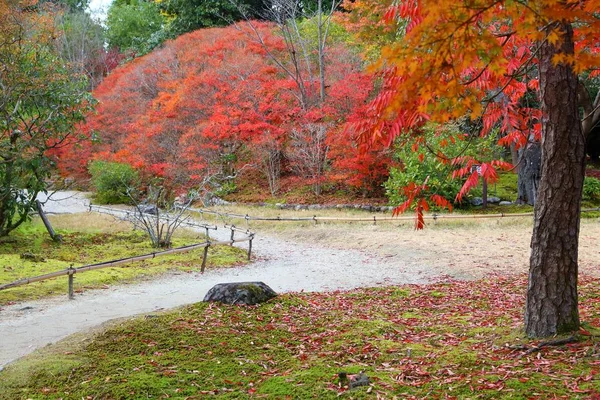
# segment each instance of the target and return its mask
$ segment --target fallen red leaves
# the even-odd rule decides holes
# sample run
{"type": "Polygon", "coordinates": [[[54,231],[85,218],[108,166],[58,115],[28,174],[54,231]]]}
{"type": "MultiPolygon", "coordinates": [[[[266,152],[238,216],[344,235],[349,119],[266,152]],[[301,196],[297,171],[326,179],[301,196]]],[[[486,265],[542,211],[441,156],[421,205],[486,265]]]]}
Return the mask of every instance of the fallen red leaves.
{"type": "Polygon", "coordinates": [[[73,370],[65,383],[53,376],[36,381],[40,395],[51,390],[59,396],[66,393],[83,397],[98,389],[105,398],[118,398],[125,388],[157,383],[146,392],[154,397],[168,396],[196,398],[211,395],[225,395],[235,398],[334,398],[343,393],[351,398],[363,398],[374,394],[376,398],[521,398],[534,399],[557,398],[596,398],[600,392],[600,345],[593,326],[600,326],[600,280],[583,277],[580,284],[581,316],[587,324],[576,342],[558,346],[542,346],[539,341],[528,341],[521,332],[526,276],[512,276],[460,282],[450,281],[429,285],[413,285],[328,293],[302,293],[283,295],[265,305],[252,307],[199,304],[151,319],[144,319],[104,333],[83,354],[90,365],[73,370]],[[341,370],[350,376],[364,370],[371,385],[350,390],[337,379],[341,370]]]}

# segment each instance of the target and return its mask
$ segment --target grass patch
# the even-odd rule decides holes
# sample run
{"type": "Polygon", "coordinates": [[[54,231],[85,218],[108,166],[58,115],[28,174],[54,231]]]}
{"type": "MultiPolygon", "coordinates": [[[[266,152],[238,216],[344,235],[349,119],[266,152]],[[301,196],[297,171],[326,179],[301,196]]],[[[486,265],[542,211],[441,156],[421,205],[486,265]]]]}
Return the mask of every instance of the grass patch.
{"type": "MultiPolygon", "coordinates": [[[[148,239],[139,231],[132,231],[128,225],[116,223],[113,218],[107,216],[81,215],[77,217],[72,216],[53,218],[53,222],[58,233],[63,236],[63,244],[52,242],[41,223],[36,220],[24,226],[0,242],[0,284],[57,271],[72,266],[77,267],[83,265],[149,253],[156,250],[150,246],[148,239]],[[40,262],[20,258],[22,253],[30,253],[45,260],[40,262]],[[75,230],[70,228],[76,219],[75,230]],[[81,221],[87,221],[85,227],[81,221]]],[[[90,271],[75,276],[75,291],[102,287],[119,282],[126,282],[149,277],[175,270],[187,272],[199,270],[203,256],[203,249],[199,249],[186,253],[166,256],[113,268],[90,271]]],[[[58,278],[0,291],[0,305],[47,296],[66,293],[66,277],[58,278]]],[[[206,268],[213,268],[237,265],[245,260],[246,252],[238,248],[227,246],[210,247],[206,268]]],[[[174,240],[173,245],[175,247],[204,241],[204,236],[195,233],[182,231],[174,240]]]]}
{"type": "MultiPolygon", "coordinates": [[[[526,277],[510,277],[469,282],[357,290],[324,294],[285,294],[261,306],[247,307],[199,303],[148,319],[140,318],[120,323],[94,336],[85,344],[65,352],[64,341],[52,357],[47,355],[33,367],[27,358],[0,372],[0,391],[5,399],[112,398],[202,398],[213,394],[225,399],[265,398],[334,399],[339,397],[353,399],[390,398],[470,398],[474,399],[593,398],[600,395],[598,338],[586,336],[576,343],[561,347],[548,347],[530,355],[509,345],[533,345],[520,332],[526,277]],[[348,391],[338,386],[337,374],[341,371],[356,373],[363,371],[370,377],[371,386],[348,391]]],[[[583,278],[580,286],[582,316],[593,326],[600,324],[599,280],[583,278]]]]}

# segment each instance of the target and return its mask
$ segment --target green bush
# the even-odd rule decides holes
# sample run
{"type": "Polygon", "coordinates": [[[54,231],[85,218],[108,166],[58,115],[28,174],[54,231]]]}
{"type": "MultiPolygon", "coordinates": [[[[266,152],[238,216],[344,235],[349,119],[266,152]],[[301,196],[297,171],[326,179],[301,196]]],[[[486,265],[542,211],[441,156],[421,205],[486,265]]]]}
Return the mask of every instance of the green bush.
{"type": "Polygon", "coordinates": [[[418,151],[414,151],[410,143],[397,143],[394,157],[401,163],[400,167],[391,168],[389,179],[384,185],[390,205],[401,205],[406,199],[402,189],[412,182],[422,184],[427,178],[428,194],[440,195],[453,202],[466,179],[452,179],[453,170],[459,168],[443,161],[459,156],[472,157],[481,161],[487,161],[499,158],[502,149],[496,144],[495,134],[485,138],[475,137],[468,140],[457,125],[447,125],[441,131],[432,125],[427,127],[424,133],[427,146],[420,145],[418,151]]]}
{"type": "Polygon", "coordinates": [[[585,177],[584,181],[583,190],[583,200],[593,201],[594,200],[600,200],[600,180],[596,178],[592,177],[585,177]]]}
{"type": "Polygon", "coordinates": [[[453,169],[451,165],[442,163],[437,157],[426,150],[423,153],[423,161],[419,160],[419,152],[412,152],[409,146],[398,150],[397,155],[402,164],[402,167],[391,167],[389,179],[384,184],[390,204],[398,205],[403,203],[406,199],[402,189],[412,182],[419,184],[423,183],[429,176],[427,184],[433,193],[439,194],[452,202],[463,184],[462,180],[456,180],[451,178],[453,169]]]}
{"type": "Polygon", "coordinates": [[[95,201],[100,204],[116,204],[131,203],[131,200],[127,194],[127,191],[136,188],[139,184],[139,177],[137,172],[133,167],[128,164],[102,161],[95,161],[89,164],[88,169],[92,177],[91,182],[95,189],[95,201]]]}
{"type": "Polygon", "coordinates": [[[223,197],[229,194],[236,192],[237,188],[237,187],[236,183],[232,180],[230,181],[226,181],[221,184],[214,192],[214,194],[218,197],[223,197]]]}

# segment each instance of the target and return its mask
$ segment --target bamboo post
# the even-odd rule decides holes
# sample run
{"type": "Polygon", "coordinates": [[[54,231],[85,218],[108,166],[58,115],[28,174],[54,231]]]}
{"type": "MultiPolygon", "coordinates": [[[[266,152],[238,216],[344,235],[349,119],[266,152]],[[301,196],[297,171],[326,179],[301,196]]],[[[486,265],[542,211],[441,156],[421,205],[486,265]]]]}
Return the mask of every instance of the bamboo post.
{"type": "Polygon", "coordinates": [[[488,199],[487,193],[488,191],[488,187],[487,180],[484,176],[482,179],[482,207],[485,208],[487,207],[488,199]]]}
{"type": "Polygon", "coordinates": [[[233,246],[234,240],[235,225],[232,225],[230,229],[231,229],[230,242],[231,240],[230,246],[233,246]]]}
{"type": "Polygon", "coordinates": [[[74,300],[74,275],[75,271],[72,266],[69,267],[68,280],[68,294],[69,300],[74,300]]]}
{"type": "Polygon", "coordinates": [[[251,258],[252,248],[252,244],[254,236],[252,233],[250,236],[249,242],[248,255],[248,260],[252,259],[251,258]]]}
{"type": "Polygon", "coordinates": [[[55,232],[43,209],[42,205],[39,200],[36,200],[36,205],[38,213],[40,216],[47,230],[53,241],[58,242],[62,242],[62,236],[55,233],[55,232]]]}
{"type": "Polygon", "coordinates": [[[210,242],[207,242],[207,244],[205,248],[204,247],[203,259],[201,267],[201,273],[204,273],[206,265],[208,250],[210,246],[210,242]]]}
{"type": "Polygon", "coordinates": [[[376,225],[376,217],[374,214],[373,219],[373,225],[376,225]]]}

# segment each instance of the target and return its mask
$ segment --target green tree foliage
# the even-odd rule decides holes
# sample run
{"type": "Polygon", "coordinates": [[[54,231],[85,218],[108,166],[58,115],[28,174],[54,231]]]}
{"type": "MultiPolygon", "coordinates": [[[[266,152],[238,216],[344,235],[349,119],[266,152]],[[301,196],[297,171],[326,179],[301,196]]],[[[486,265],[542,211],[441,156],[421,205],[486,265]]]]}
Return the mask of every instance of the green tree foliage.
{"type": "Polygon", "coordinates": [[[122,52],[131,51],[138,55],[142,55],[147,53],[164,41],[164,34],[165,21],[164,17],[161,13],[158,4],[152,1],[136,0],[125,2],[116,2],[109,8],[106,21],[107,31],[106,35],[109,46],[119,48],[122,52]]]}
{"type": "Polygon", "coordinates": [[[84,114],[91,109],[91,99],[86,91],[86,80],[69,71],[54,51],[53,45],[48,38],[52,38],[53,18],[46,13],[28,12],[4,0],[0,2],[0,104],[0,236],[6,235],[26,221],[34,207],[37,194],[45,191],[54,166],[50,152],[72,140],[74,125],[84,119],[84,114]]]}
{"type": "Polygon", "coordinates": [[[600,199],[600,180],[596,178],[592,177],[587,177],[587,175],[584,179],[583,188],[583,199],[590,201],[596,201],[600,199]]]}
{"type": "Polygon", "coordinates": [[[473,157],[479,160],[490,160],[496,158],[502,152],[502,148],[495,144],[496,139],[493,135],[483,138],[462,133],[457,125],[449,125],[441,129],[429,124],[424,130],[423,140],[419,142],[419,146],[397,142],[395,156],[400,165],[390,169],[390,177],[384,185],[391,204],[400,205],[408,199],[402,189],[408,186],[412,182],[427,182],[427,189],[429,193],[439,195],[449,199],[455,199],[460,191],[465,179],[453,179],[453,174],[459,167],[451,161],[458,157],[466,158],[473,157]]]}
{"type": "Polygon", "coordinates": [[[88,9],[90,2],[90,0],[61,0],[60,3],[61,3],[68,7],[68,10],[72,12],[83,12],[87,9],[88,9]]]}
{"type": "Polygon", "coordinates": [[[139,177],[137,171],[132,168],[129,164],[101,161],[95,161],[90,164],[88,168],[91,175],[91,181],[96,191],[95,197],[95,201],[100,204],[127,204],[131,202],[131,198],[128,193],[137,187],[139,182],[139,177]]]}
{"type": "Polygon", "coordinates": [[[160,7],[172,18],[168,28],[170,36],[178,36],[184,33],[193,31],[201,28],[219,26],[225,26],[241,19],[245,16],[252,19],[260,19],[264,11],[271,2],[267,0],[243,0],[238,2],[230,0],[167,0],[160,3],[160,7]]]}

